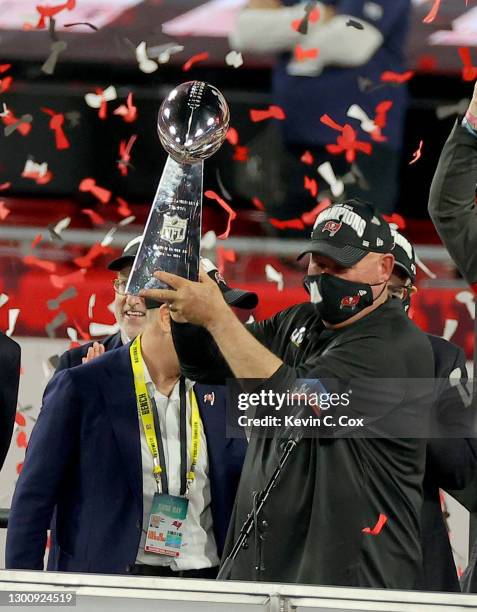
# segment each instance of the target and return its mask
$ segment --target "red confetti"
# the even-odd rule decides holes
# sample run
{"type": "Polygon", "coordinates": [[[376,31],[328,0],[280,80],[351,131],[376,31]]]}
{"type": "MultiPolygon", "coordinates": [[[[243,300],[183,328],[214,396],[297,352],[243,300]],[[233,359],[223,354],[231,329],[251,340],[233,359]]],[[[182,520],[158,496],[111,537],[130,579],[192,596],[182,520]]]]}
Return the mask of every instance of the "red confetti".
{"type": "Polygon", "coordinates": [[[239,137],[238,133],[236,129],[232,127],[230,127],[227,132],[226,139],[232,146],[234,146],[238,145],[239,141],[239,137]]]}
{"type": "Polygon", "coordinates": [[[266,110],[258,110],[250,109],[250,116],[252,122],[258,122],[269,119],[285,120],[286,116],[282,108],[276,105],[272,105],[266,110]]]}
{"type": "Polygon", "coordinates": [[[124,121],[129,123],[134,122],[137,118],[137,107],[133,103],[133,95],[131,91],[127,96],[126,106],[122,105],[113,111],[113,114],[117,115],[122,117],[124,121]]]}
{"type": "Polygon", "coordinates": [[[117,209],[117,211],[121,216],[125,218],[131,216],[132,212],[128,204],[123,198],[117,197],[116,199],[119,205],[117,209]]]}
{"type": "Polygon", "coordinates": [[[295,60],[299,62],[303,61],[307,59],[313,59],[317,58],[319,54],[319,50],[316,48],[305,50],[299,45],[295,47],[294,56],[295,60]]]}
{"type": "Polygon", "coordinates": [[[377,142],[384,142],[388,139],[382,135],[382,129],[386,126],[387,120],[387,114],[391,109],[393,105],[393,101],[383,101],[376,106],[375,113],[374,123],[377,127],[371,134],[372,139],[377,142]]]}
{"type": "Polygon", "coordinates": [[[93,210],[91,209],[82,209],[81,212],[87,215],[90,219],[93,224],[97,225],[101,225],[105,223],[105,221],[103,217],[93,210]]]}
{"type": "Polygon", "coordinates": [[[74,9],[76,5],[76,0],[67,0],[64,4],[53,6],[42,6],[40,5],[36,6],[36,9],[40,15],[39,21],[37,25],[36,24],[36,29],[44,29],[46,26],[46,18],[50,18],[54,17],[61,12],[65,10],[69,10],[70,11],[74,9]]]}
{"type": "Polygon", "coordinates": [[[4,201],[0,201],[0,220],[5,220],[5,218],[9,215],[11,211],[6,206],[4,201]]]}
{"type": "Polygon", "coordinates": [[[183,72],[184,71],[189,71],[193,65],[199,62],[208,60],[209,58],[209,52],[203,52],[193,56],[187,61],[186,61],[182,67],[183,72]]]}
{"type": "Polygon", "coordinates": [[[421,140],[419,144],[419,147],[417,151],[413,153],[413,158],[409,165],[411,165],[415,163],[421,158],[422,154],[423,141],[421,140]]]}
{"type": "Polygon", "coordinates": [[[227,212],[228,216],[227,228],[223,234],[216,237],[219,239],[225,239],[229,236],[231,228],[231,222],[237,217],[237,213],[217,194],[213,190],[209,190],[204,193],[204,196],[210,199],[214,200],[227,212]]]}
{"type": "Polygon", "coordinates": [[[316,23],[320,18],[320,12],[318,8],[315,8],[309,13],[308,18],[309,22],[312,23],[316,23]]]}
{"type": "Polygon", "coordinates": [[[382,215],[385,220],[390,224],[393,224],[397,226],[399,230],[405,229],[406,225],[406,222],[404,218],[400,215],[396,213],[391,214],[393,215],[382,215]]]}
{"type": "Polygon", "coordinates": [[[337,139],[337,144],[330,144],[326,146],[327,151],[335,155],[342,153],[345,153],[346,160],[350,163],[355,162],[357,150],[371,156],[372,150],[372,144],[365,142],[357,141],[357,132],[348,124],[341,126],[327,115],[323,115],[320,119],[321,122],[333,129],[341,132],[341,135],[337,139]]]}
{"type": "Polygon", "coordinates": [[[79,190],[83,192],[89,192],[97,198],[101,203],[105,204],[109,202],[111,197],[111,191],[96,185],[95,179],[91,178],[86,178],[81,181],[79,186],[79,190]]]}
{"type": "Polygon", "coordinates": [[[331,201],[329,198],[325,198],[315,207],[310,211],[302,215],[301,218],[305,225],[314,225],[316,219],[320,213],[331,205],[331,201]]]}
{"type": "Polygon", "coordinates": [[[25,427],[26,425],[26,420],[24,416],[21,413],[17,412],[15,418],[15,423],[21,427],[25,427]]]}
{"type": "Polygon", "coordinates": [[[234,263],[237,261],[237,255],[235,251],[230,249],[225,249],[222,247],[217,247],[217,267],[220,273],[223,274],[225,269],[225,265],[227,262],[234,263]]]}
{"type": "Polygon", "coordinates": [[[0,184],[0,191],[8,189],[11,187],[11,182],[6,182],[2,184],[0,184]]]}
{"type": "Polygon", "coordinates": [[[312,179],[311,179],[305,175],[304,180],[304,188],[309,191],[312,196],[312,197],[316,197],[318,193],[318,186],[317,182],[314,178],[312,179]]]}
{"type": "Polygon", "coordinates": [[[235,161],[244,162],[248,160],[249,149],[245,146],[236,146],[234,152],[233,160],[235,161]]]}
{"type": "Polygon", "coordinates": [[[27,437],[25,432],[24,431],[20,431],[17,436],[16,441],[17,447],[22,448],[27,448],[27,437]]]}
{"type": "Polygon", "coordinates": [[[49,279],[52,285],[57,289],[63,289],[66,285],[77,284],[84,281],[85,277],[86,270],[79,270],[62,276],[56,275],[50,275],[49,279]]]}
{"type": "Polygon", "coordinates": [[[440,6],[440,4],[441,0],[434,0],[434,3],[430,11],[427,16],[423,19],[423,23],[432,23],[435,19],[438,13],[440,6]]]}
{"type": "Polygon", "coordinates": [[[51,109],[42,107],[41,111],[51,116],[49,124],[50,129],[54,131],[55,135],[55,142],[57,150],[63,150],[69,148],[70,144],[63,129],[64,119],[64,115],[60,113],[57,113],[51,109]]]}
{"type": "Polygon", "coordinates": [[[263,203],[258,197],[255,197],[251,199],[253,204],[258,210],[262,211],[265,211],[265,207],[263,203]]]}
{"type": "Polygon", "coordinates": [[[10,76],[8,76],[0,80],[0,94],[2,94],[9,90],[13,82],[13,78],[10,76]]]}
{"type": "Polygon", "coordinates": [[[301,162],[306,164],[309,165],[313,164],[314,162],[314,158],[310,151],[306,151],[302,156],[301,158],[301,162]]]}
{"type": "Polygon", "coordinates": [[[23,462],[17,464],[16,469],[16,470],[18,476],[21,472],[23,467],[23,462]]]}
{"type": "Polygon", "coordinates": [[[11,64],[0,64],[0,74],[5,72],[11,68],[11,64]]]}
{"type": "Polygon", "coordinates": [[[55,272],[57,267],[55,263],[43,260],[31,255],[23,257],[23,262],[27,265],[35,266],[46,271],[47,272],[51,273],[55,272]]]}
{"type": "Polygon", "coordinates": [[[99,243],[94,243],[86,255],[81,257],[76,258],[72,261],[80,268],[90,268],[93,264],[95,259],[104,254],[111,253],[113,252],[111,248],[103,246],[99,243]]]}
{"type": "Polygon", "coordinates": [[[37,234],[31,244],[31,248],[32,250],[42,241],[43,237],[41,233],[39,234],[37,234]]]}
{"type": "Polygon", "coordinates": [[[377,522],[373,528],[367,527],[363,528],[361,532],[366,533],[372,535],[379,535],[382,529],[386,523],[388,519],[387,516],[381,513],[379,517],[377,522]]]}
{"type": "Polygon", "coordinates": [[[120,158],[117,163],[119,169],[122,176],[127,176],[130,164],[131,154],[131,150],[134,144],[137,139],[137,135],[135,134],[130,137],[128,143],[124,140],[121,141],[119,147],[119,152],[120,158]]]}
{"type": "Polygon", "coordinates": [[[304,222],[300,219],[281,220],[273,218],[269,219],[270,224],[277,228],[281,230],[286,229],[297,229],[301,230],[305,228],[304,222]]]}
{"type": "Polygon", "coordinates": [[[415,72],[413,71],[408,71],[404,73],[399,73],[391,71],[384,71],[381,76],[381,81],[388,83],[402,84],[410,80],[414,76],[415,72]]]}
{"type": "Polygon", "coordinates": [[[477,68],[473,66],[470,50],[468,47],[460,47],[458,50],[460,56],[463,64],[462,74],[463,80],[468,81],[474,81],[477,77],[477,68]]]}

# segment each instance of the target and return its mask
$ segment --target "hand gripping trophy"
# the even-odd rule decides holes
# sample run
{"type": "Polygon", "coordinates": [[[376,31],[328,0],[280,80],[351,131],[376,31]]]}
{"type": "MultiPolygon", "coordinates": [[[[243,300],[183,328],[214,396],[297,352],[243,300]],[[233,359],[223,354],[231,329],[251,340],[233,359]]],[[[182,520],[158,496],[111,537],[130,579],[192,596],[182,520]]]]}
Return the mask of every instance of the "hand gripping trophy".
{"type": "Polygon", "coordinates": [[[219,90],[204,82],[192,81],[181,84],[171,91],[160,107],[157,126],[160,142],[169,154],[144,231],[141,244],[133,264],[126,291],[134,295],[144,288],[165,288],[164,284],[152,275],[159,270],[170,272],[192,280],[198,280],[200,249],[204,160],[217,152],[225,139],[229,125],[229,111],[227,103],[219,90]]]}

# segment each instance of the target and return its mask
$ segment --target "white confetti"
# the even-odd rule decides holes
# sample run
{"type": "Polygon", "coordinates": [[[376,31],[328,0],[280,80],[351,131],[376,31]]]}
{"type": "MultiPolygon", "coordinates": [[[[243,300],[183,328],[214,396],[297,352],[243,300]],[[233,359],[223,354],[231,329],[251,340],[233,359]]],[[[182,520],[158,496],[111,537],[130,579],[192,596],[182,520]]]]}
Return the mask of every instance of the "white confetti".
{"type": "Polygon", "coordinates": [[[9,300],[9,296],[7,294],[3,293],[1,294],[0,295],[0,308],[4,306],[9,300]]]}
{"type": "Polygon", "coordinates": [[[94,337],[111,335],[117,333],[119,330],[119,324],[110,325],[93,322],[91,322],[89,326],[89,334],[94,337]]]}
{"type": "Polygon", "coordinates": [[[232,50],[226,55],[225,60],[226,64],[235,68],[238,68],[243,65],[244,61],[241,53],[234,50],[232,50]]]}
{"type": "Polygon", "coordinates": [[[136,217],[133,215],[132,215],[125,218],[119,222],[119,226],[125,226],[135,221],[136,217]]]}
{"type": "Polygon", "coordinates": [[[318,167],[318,172],[322,177],[330,186],[332,194],[336,198],[340,197],[344,192],[345,187],[343,181],[337,178],[330,162],[325,162],[318,167]]]}
{"type": "Polygon", "coordinates": [[[475,319],[474,298],[474,294],[469,291],[463,291],[456,294],[456,301],[466,306],[473,321],[475,319]]]}
{"type": "Polygon", "coordinates": [[[66,217],[57,222],[56,224],[53,228],[53,231],[58,235],[60,235],[64,230],[68,228],[71,222],[71,217],[66,217]]]}
{"type": "Polygon", "coordinates": [[[147,53],[146,46],[146,42],[142,41],[136,48],[136,59],[138,63],[140,70],[145,73],[148,74],[155,72],[159,67],[157,63],[149,58],[147,53]]]}
{"type": "Polygon", "coordinates": [[[250,315],[248,319],[245,323],[246,324],[250,324],[255,322],[255,319],[253,315],[250,315]]]}
{"type": "Polygon", "coordinates": [[[284,285],[283,274],[275,269],[274,267],[269,264],[265,265],[265,272],[267,281],[277,283],[277,287],[278,291],[283,291],[284,285]]]}
{"type": "Polygon", "coordinates": [[[458,325],[458,321],[454,319],[446,319],[443,332],[442,337],[448,341],[450,341],[457,329],[458,325]]]}
{"type": "Polygon", "coordinates": [[[367,133],[371,133],[375,131],[377,127],[373,120],[371,120],[364,110],[357,104],[352,104],[348,110],[347,115],[349,117],[357,120],[360,122],[362,130],[367,133]]]}
{"type": "Polygon", "coordinates": [[[206,250],[210,250],[216,247],[217,238],[216,233],[212,230],[210,230],[202,237],[201,242],[201,249],[206,250]]]}
{"type": "Polygon", "coordinates": [[[91,320],[93,317],[93,309],[96,303],[96,294],[92,294],[89,299],[88,304],[88,316],[91,320]]]}
{"type": "Polygon", "coordinates": [[[10,114],[10,110],[7,107],[5,103],[2,103],[3,110],[2,111],[0,114],[0,117],[6,117],[10,114]]]}
{"type": "Polygon", "coordinates": [[[101,94],[89,93],[85,95],[85,101],[88,106],[92,108],[100,108],[103,101],[108,102],[117,99],[117,94],[116,90],[114,86],[108,86],[101,94]]]}
{"type": "Polygon", "coordinates": [[[101,242],[101,246],[105,247],[110,245],[112,243],[114,235],[117,231],[117,227],[113,227],[106,234],[101,242]]]}
{"type": "Polygon", "coordinates": [[[6,331],[6,335],[10,337],[11,337],[12,334],[15,328],[16,323],[20,312],[20,309],[9,309],[8,316],[8,330],[6,331]]]}
{"type": "Polygon", "coordinates": [[[76,329],[71,327],[67,327],[67,334],[71,342],[78,342],[78,333],[76,329]]]}

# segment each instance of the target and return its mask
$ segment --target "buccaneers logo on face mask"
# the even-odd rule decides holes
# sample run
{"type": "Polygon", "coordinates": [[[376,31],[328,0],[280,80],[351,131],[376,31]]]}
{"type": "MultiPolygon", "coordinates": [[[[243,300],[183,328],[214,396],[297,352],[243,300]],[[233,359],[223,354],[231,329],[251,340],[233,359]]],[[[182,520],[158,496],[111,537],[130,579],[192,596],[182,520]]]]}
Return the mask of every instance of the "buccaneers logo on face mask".
{"type": "Polygon", "coordinates": [[[361,291],[356,295],[343,297],[340,303],[340,309],[348,308],[352,310],[355,310],[364,294],[365,296],[367,291],[361,291]]]}
{"type": "Polygon", "coordinates": [[[341,229],[342,226],[342,222],[330,221],[328,221],[325,225],[322,230],[322,233],[328,231],[330,236],[331,237],[335,236],[337,232],[341,229]]]}

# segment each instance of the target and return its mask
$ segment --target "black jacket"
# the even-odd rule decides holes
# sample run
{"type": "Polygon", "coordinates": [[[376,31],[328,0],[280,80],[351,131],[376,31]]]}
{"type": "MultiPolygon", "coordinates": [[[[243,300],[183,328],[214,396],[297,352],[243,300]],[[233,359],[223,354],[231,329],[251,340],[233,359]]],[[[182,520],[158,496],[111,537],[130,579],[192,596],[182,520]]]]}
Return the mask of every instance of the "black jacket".
{"type": "MultiPolygon", "coordinates": [[[[231,572],[231,579],[405,589],[415,588],[421,566],[420,520],[426,440],[411,438],[332,438],[304,438],[296,448],[285,473],[281,476],[257,525],[258,532],[253,531],[248,548],[240,552],[231,572]],[[376,525],[380,514],[386,515],[388,521],[378,536],[369,535],[362,529],[376,525]],[[256,572],[257,548],[254,543],[262,538],[260,558],[263,568],[256,572]]],[[[397,396],[402,380],[409,378],[432,379],[434,374],[432,350],[427,337],[407,317],[397,300],[390,301],[354,324],[333,332],[325,330],[313,304],[304,304],[285,310],[268,320],[251,326],[251,333],[285,362],[269,380],[291,390],[298,378],[400,379],[392,388],[375,386],[371,401],[365,405],[377,424],[391,414],[397,416],[400,423],[420,425],[421,415],[413,395],[397,396]]],[[[262,489],[278,462],[277,440],[251,436],[226,546],[228,553],[252,505],[252,491],[262,489]]],[[[196,380],[220,382],[231,375],[230,371],[205,331],[188,325],[173,324],[173,336],[184,373],[196,380]]]]}
{"type": "MultiPolygon", "coordinates": [[[[425,475],[423,485],[424,497],[422,521],[423,574],[418,586],[421,590],[452,592],[461,592],[446,525],[441,509],[439,489],[449,491],[462,489],[472,482],[477,466],[477,447],[475,439],[459,438],[434,438],[428,442],[425,475]]],[[[442,416],[456,412],[463,404],[457,388],[447,385],[450,375],[455,379],[460,378],[463,386],[467,381],[465,354],[462,349],[440,337],[428,335],[433,349],[435,365],[435,375],[441,385],[448,388],[442,394],[441,399],[437,407],[442,416]]]]}
{"type": "Polygon", "coordinates": [[[8,451],[13,431],[17,404],[20,370],[20,366],[21,350],[18,344],[4,334],[0,332],[0,370],[1,374],[0,391],[0,469],[1,469],[8,451]]]}
{"type": "MultiPolygon", "coordinates": [[[[93,345],[93,341],[67,351],[62,354],[55,372],[55,374],[60,371],[74,367],[82,364],[82,358],[86,356],[88,349],[93,345]]],[[[99,342],[104,345],[106,351],[118,348],[122,346],[121,334],[119,330],[116,334],[107,337],[99,342]]]]}

